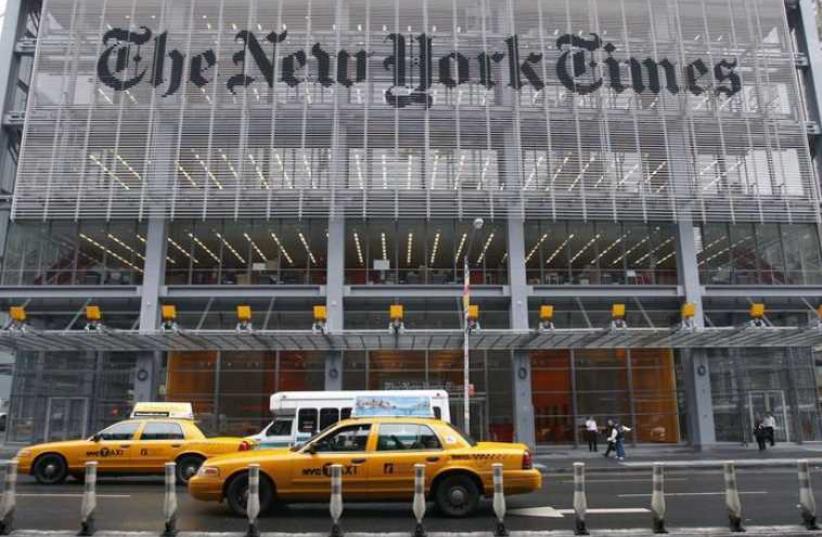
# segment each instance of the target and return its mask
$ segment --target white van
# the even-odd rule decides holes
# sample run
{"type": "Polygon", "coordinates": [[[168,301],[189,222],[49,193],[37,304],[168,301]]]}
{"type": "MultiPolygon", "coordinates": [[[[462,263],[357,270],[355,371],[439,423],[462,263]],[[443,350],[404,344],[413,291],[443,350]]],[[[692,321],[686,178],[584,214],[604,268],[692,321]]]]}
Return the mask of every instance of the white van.
{"type": "Polygon", "coordinates": [[[368,397],[414,396],[430,398],[432,409],[435,417],[450,422],[450,410],[447,391],[443,390],[394,390],[390,391],[325,391],[279,392],[272,395],[270,401],[270,409],[275,418],[259,433],[247,438],[254,441],[258,449],[292,446],[304,442],[320,431],[342,419],[350,418],[357,398],[368,397]]]}

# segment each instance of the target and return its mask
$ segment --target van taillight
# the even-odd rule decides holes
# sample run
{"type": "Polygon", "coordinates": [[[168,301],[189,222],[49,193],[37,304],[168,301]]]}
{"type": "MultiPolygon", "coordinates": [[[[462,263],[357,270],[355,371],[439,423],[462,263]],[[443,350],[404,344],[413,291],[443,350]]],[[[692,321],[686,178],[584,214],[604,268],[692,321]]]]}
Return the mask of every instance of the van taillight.
{"type": "Polygon", "coordinates": [[[522,462],[522,469],[524,470],[528,470],[533,469],[533,460],[531,455],[529,451],[526,450],[523,455],[522,462]]]}
{"type": "Polygon", "coordinates": [[[244,440],[240,442],[239,446],[238,451],[250,451],[251,449],[251,444],[247,441],[244,440]]]}

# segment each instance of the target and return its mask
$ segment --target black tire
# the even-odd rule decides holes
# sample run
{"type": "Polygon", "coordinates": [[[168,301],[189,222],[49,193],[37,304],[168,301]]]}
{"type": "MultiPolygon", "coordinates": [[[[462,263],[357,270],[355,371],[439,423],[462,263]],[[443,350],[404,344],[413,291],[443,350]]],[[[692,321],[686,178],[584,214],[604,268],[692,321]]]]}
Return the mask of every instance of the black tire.
{"type": "Polygon", "coordinates": [[[480,492],[479,488],[473,479],[464,473],[451,476],[445,477],[437,486],[435,494],[435,501],[438,508],[444,515],[449,517],[458,518],[469,516],[477,509],[480,499],[480,492]]]}
{"type": "MultiPolygon", "coordinates": [[[[227,503],[233,514],[240,517],[247,517],[246,502],[248,494],[248,473],[244,472],[233,477],[226,488],[226,497],[227,503]]],[[[265,513],[271,511],[273,500],[273,487],[270,481],[265,477],[261,475],[259,487],[260,513],[265,513]]]]}
{"type": "Polygon", "coordinates": [[[183,455],[176,460],[176,480],[182,484],[186,484],[190,478],[196,474],[205,459],[203,457],[196,455],[183,455]]]}
{"type": "Polygon", "coordinates": [[[48,453],[41,456],[35,461],[33,469],[33,474],[38,483],[46,485],[56,485],[64,482],[68,475],[68,469],[66,461],[62,456],[56,453],[48,453]]]}

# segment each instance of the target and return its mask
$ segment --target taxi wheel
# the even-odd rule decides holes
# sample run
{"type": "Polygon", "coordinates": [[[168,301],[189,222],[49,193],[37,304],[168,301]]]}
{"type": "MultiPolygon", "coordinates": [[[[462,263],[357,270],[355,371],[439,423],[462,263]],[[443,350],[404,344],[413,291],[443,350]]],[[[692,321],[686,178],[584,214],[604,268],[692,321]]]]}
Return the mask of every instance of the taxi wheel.
{"type": "MultiPolygon", "coordinates": [[[[226,489],[226,499],[229,507],[234,514],[241,517],[247,516],[246,508],[248,495],[248,473],[242,473],[232,478],[226,489]]],[[[259,487],[259,493],[260,513],[266,513],[271,509],[273,497],[273,488],[270,481],[265,477],[261,475],[259,487]]]]}
{"type": "Polygon", "coordinates": [[[188,482],[189,479],[195,475],[204,461],[202,457],[191,455],[186,455],[179,458],[176,462],[176,475],[177,481],[184,484],[188,482]]]}
{"type": "Polygon", "coordinates": [[[61,455],[53,453],[49,453],[38,458],[34,465],[33,472],[34,476],[38,483],[45,484],[59,484],[65,481],[68,474],[68,468],[65,460],[61,455]]]}
{"type": "Polygon", "coordinates": [[[442,513],[449,517],[464,517],[469,515],[475,511],[479,503],[480,492],[476,484],[473,479],[466,475],[454,475],[445,478],[437,487],[435,498],[437,506],[442,513]]]}

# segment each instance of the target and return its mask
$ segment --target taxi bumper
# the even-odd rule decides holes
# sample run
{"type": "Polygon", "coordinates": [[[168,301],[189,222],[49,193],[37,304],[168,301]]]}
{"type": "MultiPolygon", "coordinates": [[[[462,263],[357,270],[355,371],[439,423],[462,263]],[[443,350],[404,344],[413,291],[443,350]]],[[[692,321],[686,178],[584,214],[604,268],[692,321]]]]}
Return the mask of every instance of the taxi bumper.
{"type": "MultiPolygon", "coordinates": [[[[506,494],[521,494],[533,492],[542,488],[542,473],[535,469],[530,470],[525,470],[505,471],[503,485],[506,494]]],[[[493,486],[490,490],[493,491],[493,486]]]]}
{"type": "Polygon", "coordinates": [[[188,490],[190,495],[196,499],[204,501],[221,501],[223,497],[223,481],[218,477],[212,477],[196,475],[188,480],[188,490]]]}

